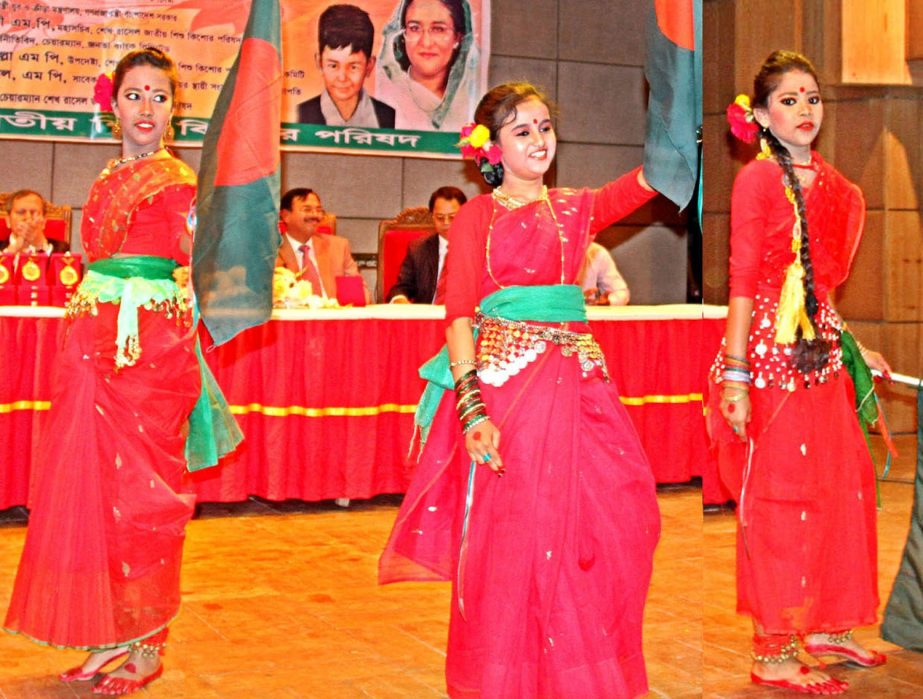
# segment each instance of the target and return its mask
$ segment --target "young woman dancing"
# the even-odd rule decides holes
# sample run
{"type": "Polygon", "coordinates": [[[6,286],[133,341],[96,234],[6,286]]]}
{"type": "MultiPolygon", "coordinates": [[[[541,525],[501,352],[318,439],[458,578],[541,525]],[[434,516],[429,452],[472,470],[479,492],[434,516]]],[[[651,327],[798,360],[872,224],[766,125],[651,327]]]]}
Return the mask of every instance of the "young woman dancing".
{"type": "MultiPolygon", "coordinates": [[[[799,637],[809,655],[837,657],[867,668],[885,663],[885,656],[860,646],[852,637],[851,628],[875,622],[878,602],[876,572],[875,473],[855,411],[854,390],[842,360],[841,334],[844,324],[831,305],[830,295],[846,278],[863,229],[865,206],[861,192],[810,148],[823,122],[824,110],[815,70],[808,59],[794,52],[778,51],[770,55],[755,78],[751,112],[747,97],[739,98],[727,111],[734,133],[745,140],[762,139],[762,154],[742,169],[735,180],[731,205],[730,297],[725,344],[713,368],[711,426],[718,445],[722,474],[738,495],[737,610],[752,617],[754,624],[752,682],[813,694],[840,694],[849,685],[797,660],[799,637]]],[[[872,368],[889,370],[880,354],[863,349],[863,357],[872,368]]]]}
{"type": "MultiPolygon", "coordinates": [[[[164,133],[169,129],[178,77],[173,61],[160,50],[145,47],[122,57],[112,76],[111,109],[118,119],[122,140],[122,157],[110,161],[93,185],[83,211],[81,238],[90,263],[87,274],[68,306],[55,375],[51,414],[35,483],[28,532],[4,628],[44,644],[91,651],[84,663],[60,675],[63,682],[91,680],[117,658],[125,661],[96,682],[93,693],[112,695],[130,694],[159,677],[168,625],[179,611],[180,573],[185,525],[193,514],[194,496],[182,487],[190,447],[186,432],[204,385],[214,389],[197,356],[195,327],[187,300],[173,272],[190,261],[192,239],[190,224],[196,185],[195,174],[164,147],[164,133]]],[[[240,440],[231,417],[232,443],[240,440]]]]}
{"type": "Polygon", "coordinates": [[[509,83],[495,87],[480,100],[474,124],[463,130],[464,150],[475,155],[493,192],[471,199],[458,213],[451,228],[447,273],[447,349],[424,369],[444,389],[417,471],[381,560],[380,581],[443,579],[453,583],[446,670],[448,693],[452,698],[574,697],[636,697],[648,691],[641,642],[642,616],[660,524],[654,481],[634,428],[607,373],[604,357],[587,327],[583,294],[575,282],[594,234],[654,197],[639,167],[598,189],[547,189],[542,182],[555,156],[556,138],[549,100],[531,84],[509,83]]]}

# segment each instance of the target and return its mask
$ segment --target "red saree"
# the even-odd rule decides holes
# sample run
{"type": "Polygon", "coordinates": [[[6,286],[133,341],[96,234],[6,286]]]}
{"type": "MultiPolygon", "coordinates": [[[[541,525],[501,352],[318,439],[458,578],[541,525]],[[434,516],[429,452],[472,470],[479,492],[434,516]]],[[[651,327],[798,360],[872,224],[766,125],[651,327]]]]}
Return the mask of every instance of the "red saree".
{"type": "Polygon", "coordinates": [[[786,268],[794,257],[791,250],[793,210],[784,193],[781,168],[772,160],[750,162],[738,175],[732,196],[731,297],[754,298],[748,353],[751,369],[752,420],[748,428],[750,450],[729,429],[719,411],[722,353],[712,370],[713,388],[710,397],[710,427],[717,447],[722,478],[738,496],[737,610],[754,618],[767,633],[834,632],[875,622],[878,602],[874,469],[855,414],[852,382],[843,366],[839,338],[841,322],[827,300],[831,291],[845,280],[861,235],[866,208],[860,191],[814,153],[817,176],[805,193],[811,253],[820,308],[817,324],[822,335],[834,345],[827,366],[804,376],[792,368],[787,357],[790,347],[774,343],[775,312],[786,268]]]}
{"type": "MultiPolygon", "coordinates": [[[[163,629],[177,614],[180,600],[179,579],[185,524],[193,514],[194,496],[184,490],[184,426],[200,391],[200,374],[195,352],[195,331],[188,313],[177,317],[156,308],[138,308],[138,333],[141,356],[134,365],[115,369],[117,303],[97,303],[97,314],[79,314],[64,325],[56,369],[49,427],[42,445],[41,468],[35,476],[28,532],[4,628],[45,644],[93,650],[125,645],[163,629]]],[[[85,208],[81,233],[91,261],[121,253],[167,257],[188,265],[180,240],[189,233],[185,222],[195,194],[195,174],[178,160],[168,158],[139,160],[96,180],[85,208]]]]}
{"type": "MultiPolygon", "coordinates": [[[[464,555],[459,555],[470,464],[455,413],[455,394],[446,392],[436,414],[421,460],[380,563],[380,581],[417,580],[453,580],[453,592],[446,665],[447,691],[452,698],[632,698],[648,691],[641,645],[642,616],[659,528],[654,480],[635,431],[613,384],[606,381],[600,368],[554,349],[542,353],[499,387],[482,382],[483,399],[502,436],[500,449],[507,472],[502,479],[477,466],[464,555]]],[[[502,287],[574,283],[593,233],[636,208],[651,196],[637,184],[635,171],[597,191],[552,190],[549,205],[538,201],[509,212],[486,195],[475,198],[460,210],[450,233],[446,306],[448,317],[473,317],[476,302],[502,287]]],[[[582,323],[568,323],[568,329],[587,333],[582,323]]]]}

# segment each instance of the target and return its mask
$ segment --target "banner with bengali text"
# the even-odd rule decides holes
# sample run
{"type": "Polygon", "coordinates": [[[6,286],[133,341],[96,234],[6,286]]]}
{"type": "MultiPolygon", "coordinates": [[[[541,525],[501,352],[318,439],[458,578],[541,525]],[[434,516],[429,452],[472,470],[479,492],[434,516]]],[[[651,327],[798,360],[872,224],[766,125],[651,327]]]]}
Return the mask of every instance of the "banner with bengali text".
{"type": "MultiPolygon", "coordinates": [[[[459,127],[471,120],[478,98],[486,91],[490,28],[490,0],[355,0],[349,5],[328,0],[282,0],[282,41],[284,81],[280,141],[282,149],[425,157],[455,157],[459,127]],[[374,29],[371,58],[360,51],[318,49],[319,21],[329,7],[338,6],[326,14],[327,36],[354,37],[357,8],[367,15],[374,29]],[[353,114],[342,115],[343,103],[353,114]]],[[[237,53],[252,0],[86,0],[26,2],[0,1],[0,138],[64,141],[111,141],[114,116],[93,103],[93,87],[100,72],[111,72],[123,53],[144,46],[155,46],[168,52],[178,64],[180,83],[175,102],[175,145],[200,146],[218,95],[237,53]]]]}

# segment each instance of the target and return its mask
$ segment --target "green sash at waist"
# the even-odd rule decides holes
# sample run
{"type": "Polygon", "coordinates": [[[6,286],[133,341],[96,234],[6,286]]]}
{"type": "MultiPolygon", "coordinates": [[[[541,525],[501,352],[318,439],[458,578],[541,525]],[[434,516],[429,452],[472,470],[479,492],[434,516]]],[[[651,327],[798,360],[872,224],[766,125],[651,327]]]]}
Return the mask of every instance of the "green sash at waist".
{"type": "MultiPolygon", "coordinates": [[[[185,299],[173,277],[173,272],[179,265],[175,260],[156,256],[139,255],[98,260],[89,264],[87,273],[80,285],[80,293],[92,297],[97,301],[119,303],[117,326],[117,365],[132,366],[141,352],[138,340],[138,307],[165,304],[185,307],[185,299]]],[[[197,337],[196,354],[200,370],[201,384],[200,394],[189,418],[189,431],[185,446],[188,471],[194,471],[216,465],[221,457],[234,449],[243,436],[214,377],[203,358],[197,337]]]]}
{"type": "MultiPolygon", "coordinates": [[[[586,322],[585,300],[581,288],[576,285],[548,285],[544,286],[512,286],[497,291],[482,299],[479,310],[483,315],[515,321],[556,322],[586,322]]],[[[437,354],[421,366],[418,373],[427,383],[416,410],[415,423],[421,428],[421,442],[425,442],[431,424],[444,390],[454,389],[454,380],[450,369],[447,344],[443,346],[437,354]]]]}
{"type": "Polygon", "coordinates": [[[173,279],[172,272],[179,265],[175,260],[153,256],[132,256],[120,258],[107,258],[90,263],[77,293],[79,297],[91,299],[94,306],[97,302],[118,303],[116,365],[120,367],[134,365],[140,352],[138,341],[138,308],[144,306],[162,305],[181,306],[185,304],[183,295],[173,279]]]}
{"type": "Polygon", "coordinates": [[[142,255],[133,256],[113,258],[106,258],[94,261],[88,265],[88,270],[101,275],[123,279],[135,277],[151,280],[172,280],[172,271],[179,266],[175,260],[156,256],[142,255]]]}

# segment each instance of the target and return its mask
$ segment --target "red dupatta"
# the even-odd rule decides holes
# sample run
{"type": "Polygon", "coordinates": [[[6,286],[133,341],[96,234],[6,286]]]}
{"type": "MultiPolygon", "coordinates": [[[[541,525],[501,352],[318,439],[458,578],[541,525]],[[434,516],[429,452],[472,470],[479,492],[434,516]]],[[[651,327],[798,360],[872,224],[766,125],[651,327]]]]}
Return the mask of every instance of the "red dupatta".
{"type": "Polygon", "coordinates": [[[81,225],[81,235],[84,247],[90,260],[111,256],[119,252],[126,239],[134,212],[142,203],[170,187],[195,186],[196,176],[192,169],[180,160],[171,157],[142,159],[128,164],[109,174],[104,170],[94,183],[83,209],[84,214],[81,225]]]}

